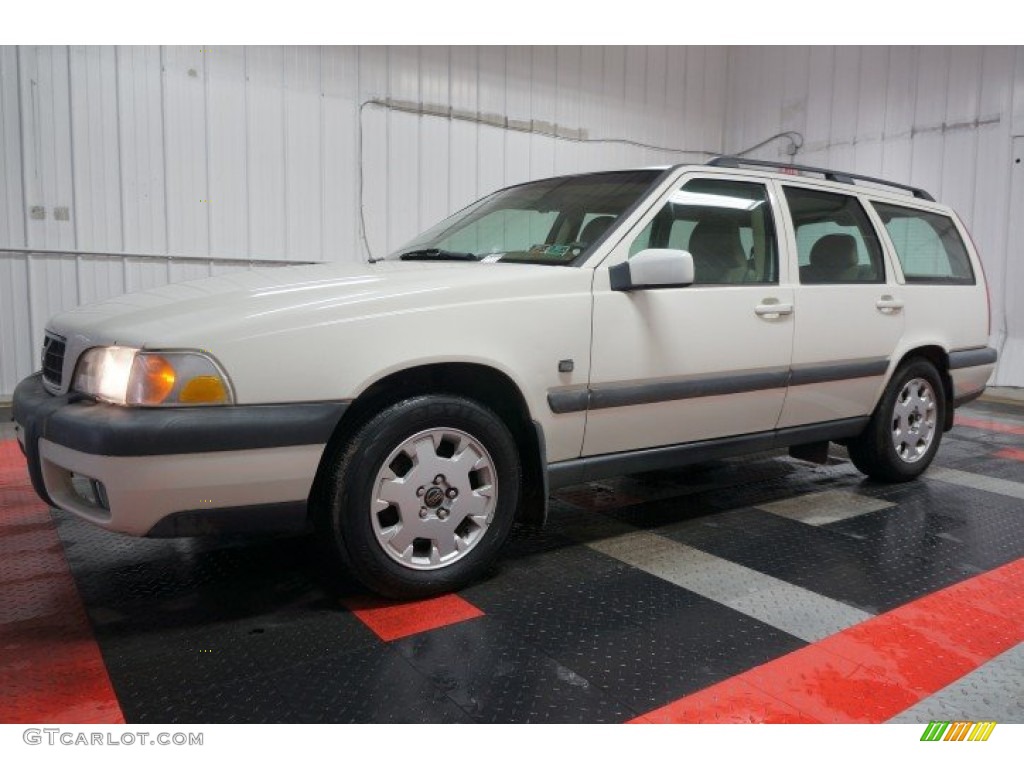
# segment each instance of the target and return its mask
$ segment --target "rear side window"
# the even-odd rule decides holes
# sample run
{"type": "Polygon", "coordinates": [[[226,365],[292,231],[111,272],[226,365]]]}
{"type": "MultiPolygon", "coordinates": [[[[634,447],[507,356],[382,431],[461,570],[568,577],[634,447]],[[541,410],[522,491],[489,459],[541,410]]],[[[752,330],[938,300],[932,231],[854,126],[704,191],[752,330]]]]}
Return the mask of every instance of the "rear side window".
{"type": "Polygon", "coordinates": [[[873,226],[858,199],[851,196],[798,187],[785,187],[785,193],[796,233],[801,284],[818,284],[883,283],[885,279],[881,245],[873,226]]]}
{"type": "Polygon", "coordinates": [[[884,203],[874,202],[873,206],[884,223],[902,267],[906,283],[921,283],[974,284],[975,279],[966,247],[952,219],[940,214],[884,203]]]}

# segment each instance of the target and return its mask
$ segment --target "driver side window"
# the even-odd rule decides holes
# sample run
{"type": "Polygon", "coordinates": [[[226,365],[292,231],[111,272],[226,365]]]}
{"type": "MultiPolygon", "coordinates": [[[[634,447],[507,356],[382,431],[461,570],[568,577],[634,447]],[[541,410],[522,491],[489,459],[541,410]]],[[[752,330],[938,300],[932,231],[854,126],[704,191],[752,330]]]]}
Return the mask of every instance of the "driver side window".
{"type": "Polygon", "coordinates": [[[688,251],[693,256],[696,285],[770,284],[778,283],[778,256],[770,204],[764,184],[714,179],[696,179],[689,181],[673,193],[665,205],[630,245],[630,257],[647,248],[668,248],[688,251]]]}

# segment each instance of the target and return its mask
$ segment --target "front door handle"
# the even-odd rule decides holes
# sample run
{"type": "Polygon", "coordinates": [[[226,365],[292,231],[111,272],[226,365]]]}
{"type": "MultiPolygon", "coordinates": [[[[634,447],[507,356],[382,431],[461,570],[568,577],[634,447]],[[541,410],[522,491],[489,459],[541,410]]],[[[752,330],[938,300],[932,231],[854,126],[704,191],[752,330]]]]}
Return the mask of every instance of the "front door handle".
{"type": "Polygon", "coordinates": [[[904,302],[895,298],[891,295],[883,295],[876,303],[876,308],[881,312],[885,314],[893,314],[898,312],[904,308],[904,302]]]}
{"type": "Polygon", "coordinates": [[[767,298],[762,303],[755,306],[754,311],[756,315],[769,319],[775,319],[783,315],[790,315],[793,311],[793,303],[780,303],[777,299],[767,298]]]}

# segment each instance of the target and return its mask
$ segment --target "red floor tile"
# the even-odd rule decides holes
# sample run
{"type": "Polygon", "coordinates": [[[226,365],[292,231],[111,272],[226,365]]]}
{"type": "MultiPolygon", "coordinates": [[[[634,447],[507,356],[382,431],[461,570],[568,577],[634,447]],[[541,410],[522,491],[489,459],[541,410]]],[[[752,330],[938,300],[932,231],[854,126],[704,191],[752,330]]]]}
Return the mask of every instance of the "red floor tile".
{"type": "Polygon", "coordinates": [[[742,679],[733,679],[711,687],[635,719],[633,723],[709,723],[716,724],[739,723],[815,723],[819,721],[802,713],[794,707],[765,694],[742,679]]]}
{"type": "Polygon", "coordinates": [[[995,458],[999,458],[1020,461],[1024,461],[1024,450],[1012,448],[1005,448],[994,453],[995,458]]]}
{"type": "Polygon", "coordinates": [[[636,722],[782,722],[784,717],[797,717],[806,722],[883,722],[1024,640],[1024,601],[1020,597],[1024,583],[1024,558],[919,599],[641,716],[636,722]]]}
{"type": "Polygon", "coordinates": [[[0,692],[0,723],[124,723],[123,717],[67,563],[55,528],[46,507],[31,490],[23,457],[15,441],[0,442],[0,692]]]}
{"type": "Polygon", "coordinates": [[[346,607],[384,641],[390,641],[485,615],[482,611],[457,595],[451,594],[423,600],[401,603],[388,602],[369,597],[347,600],[346,607]]]}
{"type": "Polygon", "coordinates": [[[992,432],[996,432],[1008,434],[1024,435],[1024,426],[1006,423],[994,420],[974,418],[957,415],[954,421],[955,425],[965,426],[992,432]]]}

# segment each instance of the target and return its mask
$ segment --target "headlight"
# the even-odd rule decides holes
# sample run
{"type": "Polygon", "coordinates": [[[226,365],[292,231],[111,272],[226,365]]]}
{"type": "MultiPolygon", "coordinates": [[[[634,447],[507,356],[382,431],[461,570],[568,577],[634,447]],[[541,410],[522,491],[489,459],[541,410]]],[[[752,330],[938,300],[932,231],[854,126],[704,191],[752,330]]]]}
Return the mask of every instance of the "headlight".
{"type": "Polygon", "coordinates": [[[122,347],[102,347],[88,350],[82,357],[77,366],[73,386],[76,391],[92,395],[103,400],[124,404],[129,379],[137,349],[122,347]]]}
{"type": "Polygon", "coordinates": [[[72,389],[115,404],[145,406],[186,406],[227,404],[233,402],[233,395],[228,377],[212,359],[204,353],[175,351],[151,352],[124,347],[101,347],[87,351],[78,364],[72,389]]]}

